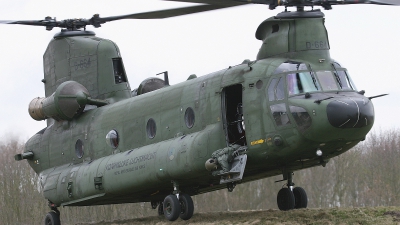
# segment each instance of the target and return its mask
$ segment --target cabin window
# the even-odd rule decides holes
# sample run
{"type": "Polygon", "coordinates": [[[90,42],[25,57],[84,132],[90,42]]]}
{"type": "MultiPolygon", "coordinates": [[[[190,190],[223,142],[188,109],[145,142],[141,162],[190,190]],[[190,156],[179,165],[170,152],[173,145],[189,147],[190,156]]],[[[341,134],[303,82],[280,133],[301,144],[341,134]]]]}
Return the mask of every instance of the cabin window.
{"type": "Polygon", "coordinates": [[[124,68],[123,66],[122,59],[120,58],[113,58],[112,60],[113,64],[114,76],[115,84],[124,83],[122,82],[127,82],[127,81],[124,68]]]}
{"type": "Polygon", "coordinates": [[[156,124],[154,120],[155,119],[150,118],[147,123],[147,127],[146,128],[148,137],[151,139],[153,139],[155,137],[156,133],[156,124]]]}
{"type": "Polygon", "coordinates": [[[189,129],[193,127],[195,122],[195,115],[193,109],[190,107],[188,107],[185,112],[185,123],[186,125],[189,129]]]}
{"type": "Polygon", "coordinates": [[[288,117],[285,104],[283,103],[279,104],[271,105],[270,107],[272,114],[274,120],[277,126],[283,126],[291,123],[288,117]]]}
{"type": "Polygon", "coordinates": [[[117,131],[115,130],[111,130],[106,136],[106,141],[109,146],[115,149],[118,147],[119,143],[119,136],[117,131]]]}
{"type": "Polygon", "coordinates": [[[258,80],[256,83],[256,87],[257,89],[261,89],[263,86],[263,81],[262,80],[258,80]]]}
{"type": "Polygon", "coordinates": [[[79,159],[83,157],[84,153],[84,146],[82,140],[78,139],[76,142],[75,147],[75,153],[77,157],[78,159],[79,157],[79,159]]]}

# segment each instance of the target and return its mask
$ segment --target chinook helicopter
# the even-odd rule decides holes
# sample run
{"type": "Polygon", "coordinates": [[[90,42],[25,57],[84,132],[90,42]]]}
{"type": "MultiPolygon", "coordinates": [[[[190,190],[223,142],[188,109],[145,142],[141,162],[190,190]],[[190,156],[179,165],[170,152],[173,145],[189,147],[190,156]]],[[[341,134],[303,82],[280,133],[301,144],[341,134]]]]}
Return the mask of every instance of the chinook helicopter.
{"type": "Polygon", "coordinates": [[[307,207],[307,193],[300,187],[294,187],[293,172],[302,169],[326,164],[329,159],[345,152],[362,140],[372,127],[374,120],[374,112],[371,99],[378,96],[364,97],[365,92],[356,90],[347,70],[330,57],[328,36],[324,24],[324,14],[318,10],[306,11],[305,7],[321,6],[330,10],[331,5],[363,3],[397,5],[394,1],[276,1],[260,0],[253,3],[268,4],[272,10],[277,6],[294,7],[294,12],[285,11],[262,22],[256,32],[256,38],[263,42],[256,60],[242,63],[201,77],[189,76],[187,81],[170,86],[167,72],[163,73],[165,79],[153,78],[146,79],[135,90],[131,90],[118,47],[114,42],[96,37],[94,33],[85,29],[88,24],[98,28],[103,23],[121,19],[146,19],[163,18],[248,4],[249,2],[223,0],[215,1],[190,0],[181,2],[205,3],[205,5],[104,18],[96,15],[89,19],[56,20],[47,16],[44,20],[30,21],[1,21],[0,23],[45,26],[48,31],[56,27],[64,28],[50,42],[43,58],[44,71],[45,97],[33,99],[29,107],[29,114],[36,120],[47,120],[47,127],[35,134],[26,144],[24,152],[15,156],[16,161],[26,159],[33,169],[39,175],[44,197],[48,200],[51,211],[45,216],[44,224],[60,224],[58,206],[81,206],[139,202],[148,202],[171,222],[178,219],[188,220],[193,216],[194,208],[191,196],[225,188],[231,191],[239,184],[271,176],[282,174],[287,186],[279,191],[277,201],[279,209],[284,210],[307,207]]]}

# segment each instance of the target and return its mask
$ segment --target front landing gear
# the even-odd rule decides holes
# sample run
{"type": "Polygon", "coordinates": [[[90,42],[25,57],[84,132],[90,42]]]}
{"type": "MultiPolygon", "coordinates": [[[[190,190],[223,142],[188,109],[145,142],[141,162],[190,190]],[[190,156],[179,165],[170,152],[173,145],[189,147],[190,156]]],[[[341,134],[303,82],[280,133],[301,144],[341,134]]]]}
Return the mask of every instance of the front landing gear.
{"type": "Polygon", "coordinates": [[[283,211],[286,211],[294,209],[307,208],[308,200],[307,195],[304,189],[300,187],[297,187],[293,188],[294,185],[293,180],[293,174],[294,173],[290,172],[286,174],[286,177],[284,173],[284,180],[288,179],[287,180],[287,187],[283,188],[278,192],[277,199],[278,208],[283,211]]]}
{"type": "Polygon", "coordinates": [[[53,203],[49,202],[49,207],[53,210],[46,214],[44,221],[44,225],[61,225],[60,218],[60,213],[56,206],[53,203]]]}
{"type": "Polygon", "coordinates": [[[295,200],[295,204],[294,208],[297,209],[303,208],[307,208],[308,200],[307,195],[304,189],[300,187],[295,187],[293,190],[293,192],[295,200]]]}
{"type": "Polygon", "coordinates": [[[290,188],[283,188],[278,192],[277,199],[278,208],[283,211],[287,211],[293,209],[294,209],[295,203],[295,198],[293,193],[290,188]]]}

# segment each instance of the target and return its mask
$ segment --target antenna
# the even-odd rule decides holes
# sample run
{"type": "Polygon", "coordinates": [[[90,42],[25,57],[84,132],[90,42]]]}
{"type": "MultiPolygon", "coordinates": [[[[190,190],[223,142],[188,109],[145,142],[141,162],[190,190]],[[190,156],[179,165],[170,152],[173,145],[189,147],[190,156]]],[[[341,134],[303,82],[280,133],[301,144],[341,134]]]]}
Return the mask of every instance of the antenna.
{"type": "Polygon", "coordinates": [[[166,71],[156,74],[157,75],[164,74],[164,85],[167,86],[171,86],[169,84],[168,71],[166,71]]]}

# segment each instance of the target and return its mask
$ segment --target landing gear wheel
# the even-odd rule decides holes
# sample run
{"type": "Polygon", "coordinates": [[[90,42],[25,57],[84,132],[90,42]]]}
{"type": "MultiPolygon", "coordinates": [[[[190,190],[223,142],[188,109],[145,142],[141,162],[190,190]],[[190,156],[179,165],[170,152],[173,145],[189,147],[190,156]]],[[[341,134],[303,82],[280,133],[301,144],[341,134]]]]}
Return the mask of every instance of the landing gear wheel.
{"type": "Polygon", "coordinates": [[[59,214],[58,214],[55,212],[52,211],[48,213],[47,214],[44,220],[44,225],[60,225],[61,223],[60,224],[60,219],[59,214]]]}
{"type": "Polygon", "coordinates": [[[181,194],[179,197],[179,199],[181,210],[179,217],[183,220],[189,220],[193,215],[194,209],[194,205],[191,197],[187,194],[181,194]]]}
{"type": "Polygon", "coordinates": [[[161,202],[158,206],[158,215],[160,216],[164,215],[163,207],[163,203],[161,202]]]}
{"type": "Polygon", "coordinates": [[[289,189],[291,188],[282,188],[278,193],[277,197],[277,201],[278,207],[280,210],[285,211],[289,210],[294,209],[295,203],[295,198],[293,192],[289,189]]]}
{"type": "Polygon", "coordinates": [[[181,212],[180,204],[179,201],[175,195],[168,195],[164,200],[163,206],[164,210],[163,209],[165,218],[169,220],[170,221],[175,221],[179,216],[181,212]]]}
{"type": "Polygon", "coordinates": [[[300,187],[295,187],[293,190],[293,192],[295,200],[295,204],[294,208],[296,209],[303,208],[307,208],[308,200],[307,195],[304,189],[300,187]]]}

